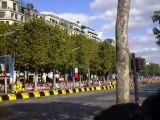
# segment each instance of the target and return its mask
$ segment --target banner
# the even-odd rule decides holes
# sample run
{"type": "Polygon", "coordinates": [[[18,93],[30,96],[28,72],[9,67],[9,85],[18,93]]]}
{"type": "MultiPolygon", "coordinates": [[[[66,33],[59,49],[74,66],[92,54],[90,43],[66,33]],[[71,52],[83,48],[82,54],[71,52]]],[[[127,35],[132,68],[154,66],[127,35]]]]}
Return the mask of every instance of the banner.
{"type": "Polygon", "coordinates": [[[69,73],[68,77],[68,81],[72,80],[73,74],[73,69],[71,68],[70,67],[69,71],[68,75],[69,73]]]}
{"type": "Polygon", "coordinates": [[[11,55],[8,55],[7,59],[8,59],[9,70],[10,74],[10,78],[13,78],[13,71],[14,73],[13,68],[13,60],[11,55]]]}
{"type": "Polygon", "coordinates": [[[6,73],[4,61],[4,57],[0,57],[0,61],[2,72],[2,76],[5,77],[6,75],[6,73]]]}
{"type": "Polygon", "coordinates": [[[74,78],[78,78],[78,64],[75,65],[74,78]]]}

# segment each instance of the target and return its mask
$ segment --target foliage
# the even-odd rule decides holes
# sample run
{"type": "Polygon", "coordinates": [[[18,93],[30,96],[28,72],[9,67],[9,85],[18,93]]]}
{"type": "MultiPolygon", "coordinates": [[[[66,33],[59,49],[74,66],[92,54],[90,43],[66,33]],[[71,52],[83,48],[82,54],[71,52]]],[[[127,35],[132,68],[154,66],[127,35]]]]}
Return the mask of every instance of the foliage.
{"type": "Polygon", "coordinates": [[[44,21],[40,20],[36,19],[38,20],[35,20],[28,22],[25,23],[20,27],[19,38],[17,42],[16,56],[17,60],[17,64],[24,65],[32,67],[34,66],[38,66],[40,67],[45,65],[48,61],[48,50],[49,42],[48,35],[49,37],[48,29],[49,27],[44,21]]]}
{"type": "Polygon", "coordinates": [[[12,34],[8,35],[4,35],[7,33],[12,31],[11,28],[11,26],[2,22],[0,22],[0,35],[1,33],[0,40],[0,54],[1,56],[6,55],[7,55],[10,50],[6,48],[11,48],[11,43],[12,43],[11,39],[10,39],[12,34]]]}
{"type": "Polygon", "coordinates": [[[140,75],[147,76],[159,76],[160,74],[160,68],[158,64],[151,63],[147,65],[144,65],[144,69],[140,71],[140,75]]]}
{"type": "MultiPolygon", "coordinates": [[[[45,72],[49,72],[55,68],[62,73],[67,73],[68,69],[74,67],[76,63],[78,63],[79,69],[80,74],[87,74],[89,67],[92,74],[101,73],[105,74],[111,72],[115,74],[116,48],[109,43],[105,41],[104,42],[100,42],[87,38],[82,35],[71,35],[73,36],[68,35],[67,30],[63,30],[58,26],[52,26],[39,19],[34,19],[34,20],[26,22],[23,24],[18,24],[10,25],[0,22],[0,34],[5,34],[9,32],[15,31],[15,33],[9,35],[4,37],[0,37],[0,53],[2,57],[5,54],[14,56],[15,60],[15,68],[29,68],[30,72],[34,71],[35,66],[39,67],[39,71],[45,70],[45,72]],[[3,44],[5,39],[5,45],[3,44]],[[5,47],[5,52],[4,50],[5,47]]],[[[152,74],[159,75],[160,71],[157,65],[152,65],[145,66],[145,68],[141,72],[141,74],[152,74]]]]}
{"type": "MultiPolygon", "coordinates": [[[[6,53],[12,55],[15,59],[15,68],[20,68],[18,67],[29,69],[32,73],[35,67],[38,67],[39,71],[45,70],[45,72],[49,72],[55,68],[62,73],[66,73],[69,68],[73,68],[77,62],[79,66],[79,70],[80,74],[86,74],[89,67],[92,73],[96,73],[98,70],[107,72],[112,71],[115,64],[115,48],[110,44],[106,42],[98,42],[94,40],[87,38],[82,35],[71,35],[73,36],[68,35],[68,31],[66,29],[62,29],[58,26],[52,26],[46,23],[40,19],[33,19],[33,20],[26,22],[23,24],[17,24],[11,25],[0,23],[0,34],[6,33],[12,31],[16,32],[12,35],[5,37],[5,45],[6,53]]],[[[1,55],[4,55],[4,38],[1,37],[0,51],[1,55]]]]}
{"type": "Polygon", "coordinates": [[[153,33],[155,34],[157,41],[156,43],[159,47],[160,45],[160,11],[155,11],[153,16],[152,17],[153,22],[158,22],[159,25],[158,26],[153,28],[153,33]]]}
{"type": "Polygon", "coordinates": [[[115,55],[116,51],[115,53],[115,47],[110,45],[108,42],[104,41],[105,42],[100,43],[100,48],[99,52],[100,64],[99,69],[102,73],[111,72],[115,66],[115,55]]]}

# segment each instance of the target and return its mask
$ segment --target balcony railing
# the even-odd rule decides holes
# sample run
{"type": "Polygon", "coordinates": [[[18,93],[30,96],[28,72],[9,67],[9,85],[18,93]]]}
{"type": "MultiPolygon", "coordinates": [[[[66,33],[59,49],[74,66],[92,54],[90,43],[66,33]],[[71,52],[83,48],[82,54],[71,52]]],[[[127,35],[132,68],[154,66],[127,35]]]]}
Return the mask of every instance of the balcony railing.
{"type": "Polygon", "coordinates": [[[24,18],[22,21],[20,16],[19,18],[18,16],[17,20],[15,17],[7,16],[2,17],[0,19],[3,20],[13,20],[19,22],[25,22],[24,18]]]}
{"type": "Polygon", "coordinates": [[[8,10],[16,12],[21,14],[25,14],[19,10],[16,10],[11,7],[4,8],[0,7],[0,10],[7,11],[8,10]]]}

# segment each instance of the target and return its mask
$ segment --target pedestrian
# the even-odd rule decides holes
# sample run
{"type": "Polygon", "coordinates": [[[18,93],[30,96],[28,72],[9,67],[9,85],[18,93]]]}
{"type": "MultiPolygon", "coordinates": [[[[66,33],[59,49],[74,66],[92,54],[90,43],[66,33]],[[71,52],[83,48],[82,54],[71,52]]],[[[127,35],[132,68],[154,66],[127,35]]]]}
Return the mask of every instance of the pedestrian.
{"type": "Polygon", "coordinates": [[[132,103],[128,103],[124,104],[120,104],[114,105],[107,109],[102,111],[102,112],[94,117],[93,120],[145,120],[144,117],[144,116],[139,106],[139,105],[132,103]]]}
{"type": "Polygon", "coordinates": [[[159,92],[150,96],[145,100],[144,101],[141,106],[142,112],[144,113],[146,120],[160,120],[160,115],[159,117],[160,113],[160,90],[159,92]]]}

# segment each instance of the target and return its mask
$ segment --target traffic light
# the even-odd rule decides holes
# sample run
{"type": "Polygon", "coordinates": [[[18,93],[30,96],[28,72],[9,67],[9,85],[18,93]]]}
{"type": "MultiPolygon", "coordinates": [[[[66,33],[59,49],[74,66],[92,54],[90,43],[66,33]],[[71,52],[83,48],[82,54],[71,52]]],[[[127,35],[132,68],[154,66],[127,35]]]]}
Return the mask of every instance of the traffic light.
{"type": "Polygon", "coordinates": [[[133,59],[131,59],[131,68],[133,71],[134,65],[133,61],[134,63],[134,60],[135,60],[136,71],[141,70],[143,69],[144,65],[144,63],[145,59],[141,58],[137,58],[133,59]]]}
{"type": "Polygon", "coordinates": [[[142,70],[144,66],[144,59],[142,58],[136,58],[136,70],[142,70]]]}

